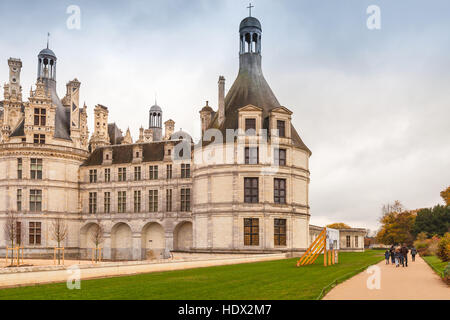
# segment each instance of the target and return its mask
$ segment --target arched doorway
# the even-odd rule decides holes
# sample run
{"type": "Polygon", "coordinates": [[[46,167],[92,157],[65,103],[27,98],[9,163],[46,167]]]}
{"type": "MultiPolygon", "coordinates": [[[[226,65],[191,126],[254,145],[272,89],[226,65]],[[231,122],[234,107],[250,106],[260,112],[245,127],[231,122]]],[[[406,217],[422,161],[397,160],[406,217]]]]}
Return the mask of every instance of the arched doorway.
{"type": "Polygon", "coordinates": [[[166,247],[165,242],[165,235],[163,227],[158,223],[149,223],[142,229],[142,233],[141,238],[142,242],[141,249],[142,253],[141,255],[143,260],[158,259],[162,258],[166,247]]]}
{"type": "Polygon", "coordinates": [[[96,223],[88,223],[80,229],[80,258],[83,259],[87,259],[91,257],[92,253],[92,249],[96,247],[95,244],[95,234],[96,234],[99,227],[100,226],[96,223]]]}
{"type": "Polygon", "coordinates": [[[188,250],[192,248],[193,240],[193,227],[192,222],[188,222],[186,221],[179,224],[178,224],[174,231],[174,250],[188,250]]]}
{"type": "Polygon", "coordinates": [[[127,224],[123,223],[118,223],[112,228],[111,233],[111,254],[112,260],[132,260],[132,235],[131,228],[127,224]]]}

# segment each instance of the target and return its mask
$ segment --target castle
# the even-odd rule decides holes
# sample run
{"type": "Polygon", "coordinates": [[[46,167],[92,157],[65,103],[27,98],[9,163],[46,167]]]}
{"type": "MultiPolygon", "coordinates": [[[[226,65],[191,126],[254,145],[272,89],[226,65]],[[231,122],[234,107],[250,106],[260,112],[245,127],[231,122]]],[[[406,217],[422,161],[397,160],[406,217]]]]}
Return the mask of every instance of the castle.
{"type": "MultiPolygon", "coordinates": [[[[80,82],[76,79],[67,83],[66,95],[60,100],[56,91],[56,54],[47,47],[38,54],[37,82],[27,101],[23,101],[20,80],[22,64],[19,59],[9,59],[9,83],[4,86],[4,100],[0,102],[0,224],[6,225],[9,215],[16,216],[16,240],[24,247],[26,256],[50,255],[57,244],[50,231],[52,221],[60,217],[68,227],[68,233],[62,244],[70,256],[88,258],[95,245],[96,233],[101,230],[103,258],[111,260],[144,260],[150,257],[167,258],[175,251],[194,253],[245,253],[304,252],[310,243],[309,227],[310,213],[308,194],[310,181],[309,160],[311,153],[292,124],[293,112],[280,104],[263,76],[261,51],[262,27],[258,19],[250,16],[242,21],[239,28],[239,75],[225,96],[225,79],[220,77],[218,83],[218,107],[216,111],[207,104],[200,111],[202,141],[194,142],[187,132],[175,131],[175,121],[163,121],[163,109],[156,104],[149,109],[149,128],[140,130],[139,140],[133,142],[129,129],[125,134],[113,123],[109,123],[107,106],[97,105],[94,109],[94,130],[90,138],[87,123],[87,106],[80,107],[80,82]]],[[[8,246],[11,240],[0,235],[0,247],[8,246]]]]}

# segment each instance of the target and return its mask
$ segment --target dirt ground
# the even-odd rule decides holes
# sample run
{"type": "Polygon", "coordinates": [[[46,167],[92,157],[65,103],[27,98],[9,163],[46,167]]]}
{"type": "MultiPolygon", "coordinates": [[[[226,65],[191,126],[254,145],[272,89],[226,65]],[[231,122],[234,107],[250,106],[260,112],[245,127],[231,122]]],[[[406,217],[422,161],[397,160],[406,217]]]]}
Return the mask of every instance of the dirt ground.
{"type": "MultiPolygon", "coordinates": [[[[377,265],[380,269],[379,275],[381,276],[380,289],[369,289],[367,283],[368,279],[374,276],[374,273],[363,272],[339,285],[333,289],[325,296],[324,300],[450,300],[450,289],[426,263],[422,258],[416,256],[416,261],[412,263],[410,255],[408,258],[408,267],[401,267],[396,268],[393,264],[386,265],[384,260],[377,265]]],[[[372,280],[370,283],[375,284],[372,280]]]]}

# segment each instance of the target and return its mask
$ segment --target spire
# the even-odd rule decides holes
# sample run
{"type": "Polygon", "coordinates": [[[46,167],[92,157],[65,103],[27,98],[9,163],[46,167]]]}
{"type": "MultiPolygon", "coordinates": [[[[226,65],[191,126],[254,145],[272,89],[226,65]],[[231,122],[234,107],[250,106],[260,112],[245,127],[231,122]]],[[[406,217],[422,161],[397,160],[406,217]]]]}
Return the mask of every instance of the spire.
{"type": "Polygon", "coordinates": [[[48,31],[47,38],[47,49],[49,49],[49,42],[50,34],[48,31]]]}
{"type": "Polygon", "coordinates": [[[252,8],[254,8],[254,6],[252,6],[251,2],[249,5],[249,7],[247,7],[249,10],[249,17],[251,17],[251,12],[252,8]]]}

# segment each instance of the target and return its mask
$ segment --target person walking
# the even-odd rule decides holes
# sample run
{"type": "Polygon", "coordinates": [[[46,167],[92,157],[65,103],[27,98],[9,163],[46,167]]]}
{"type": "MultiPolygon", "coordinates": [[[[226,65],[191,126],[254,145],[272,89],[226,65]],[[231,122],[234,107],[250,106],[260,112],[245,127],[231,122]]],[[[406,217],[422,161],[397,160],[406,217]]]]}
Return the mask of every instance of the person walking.
{"type": "Polygon", "coordinates": [[[405,243],[404,243],[402,247],[401,248],[402,264],[403,267],[408,267],[408,263],[407,258],[409,250],[408,249],[405,243]]]}
{"type": "Polygon", "coordinates": [[[397,269],[399,267],[400,259],[400,252],[397,248],[394,253],[395,261],[395,265],[397,269]]]}
{"type": "Polygon", "coordinates": [[[412,262],[415,262],[415,257],[417,253],[417,251],[415,247],[414,246],[411,250],[412,262]]]}
{"type": "Polygon", "coordinates": [[[389,265],[390,256],[390,252],[391,251],[387,250],[386,249],[385,254],[386,265],[389,265]]]}
{"type": "Polygon", "coordinates": [[[390,250],[391,260],[391,261],[394,266],[395,260],[395,249],[394,245],[392,245],[390,250]]]}

